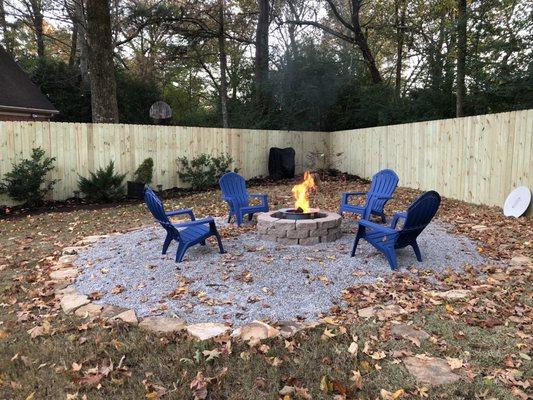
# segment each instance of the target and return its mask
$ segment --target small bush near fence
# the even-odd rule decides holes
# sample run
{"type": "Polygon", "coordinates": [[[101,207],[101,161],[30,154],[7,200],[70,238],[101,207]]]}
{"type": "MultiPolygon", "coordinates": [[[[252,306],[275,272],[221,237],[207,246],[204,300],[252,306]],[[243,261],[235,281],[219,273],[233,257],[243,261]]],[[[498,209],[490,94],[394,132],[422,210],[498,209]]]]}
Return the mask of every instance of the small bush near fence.
{"type": "Polygon", "coordinates": [[[134,182],[141,183],[146,185],[152,183],[153,174],[153,170],[154,164],[152,158],[146,158],[139,166],[133,174],[133,178],[134,182]]]}
{"type": "Polygon", "coordinates": [[[42,204],[46,195],[51,191],[54,185],[59,180],[46,180],[46,175],[55,168],[53,165],[55,158],[45,157],[45,151],[40,148],[33,148],[31,157],[13,165],[13,170],[5,174],[4,182],[0,182],[0,193],[7,193],[9,197],[18,202],[22,202],[28,206],[37,206],[42,204]]]}
{"type": "Polygon", "coordinates": [[[127,174],[117,174],[114,170],[114,163],[112,160],[105,168],[101,168],[94,172],[90,172],[90,178],[81,177],[80,175],[78,183],[80,191],[84,194],[85,198],[90,201],[103,202],[112,202],[121,200],[125,195],[125,189],[122,183],[126,175],[127,174]]]}
{"type": "Polygon", "coordinates": [[[216,157],[206,154],[202,154],[190,160],[186,157],[181,157],[177,159],[180,166],[178,173],[179,178],[184,182],[190,184],[192,189],[196,190],[200,190],[215,186],[218,180],[225,172],[229,170],[234,161],[232,157],[228,154],[224,154],[216,157]]]}

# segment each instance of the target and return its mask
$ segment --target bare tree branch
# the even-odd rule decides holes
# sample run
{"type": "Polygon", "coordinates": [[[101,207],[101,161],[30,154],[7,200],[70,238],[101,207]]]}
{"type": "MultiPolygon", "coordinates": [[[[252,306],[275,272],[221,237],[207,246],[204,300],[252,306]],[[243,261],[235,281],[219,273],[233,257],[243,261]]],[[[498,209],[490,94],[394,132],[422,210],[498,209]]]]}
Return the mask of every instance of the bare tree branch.
{"type": "Polygon", "coordinates": [[[298,25],[304,25],[317,27],[325,32],[330,34],[338,38],[348,42],[354,43],[354,38],[352,37],[336,31],[320,23],[314,21],[298,20],[288,20],[284,22],[286,23],[298,25]]]}

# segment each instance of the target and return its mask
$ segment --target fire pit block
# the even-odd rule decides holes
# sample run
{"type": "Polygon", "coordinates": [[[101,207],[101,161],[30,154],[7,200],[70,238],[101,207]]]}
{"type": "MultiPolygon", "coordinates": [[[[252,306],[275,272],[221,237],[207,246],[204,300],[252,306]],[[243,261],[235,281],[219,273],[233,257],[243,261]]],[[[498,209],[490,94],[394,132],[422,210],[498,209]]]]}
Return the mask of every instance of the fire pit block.
{"type": "Polygon", "coordinates": [[[341,228],[342,217],[337,213],[320,210],[319,217],[312,219],[304,219],[294,220],[281,218],[277,218],[283,210],[278,210],[259,214],[257,221],[257,231],[260,236],[266,240],[275,241],[284,244],[297,245],[312,245],[324,242],[332,242],[342,237],[341,228]]]}

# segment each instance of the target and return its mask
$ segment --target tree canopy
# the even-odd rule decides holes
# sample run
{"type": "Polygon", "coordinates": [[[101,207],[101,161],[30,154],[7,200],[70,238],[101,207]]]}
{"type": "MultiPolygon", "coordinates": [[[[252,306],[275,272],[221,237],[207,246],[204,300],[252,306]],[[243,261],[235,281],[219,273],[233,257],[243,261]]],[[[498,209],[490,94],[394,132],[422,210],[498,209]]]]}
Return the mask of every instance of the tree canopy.
{"type": "Polygon", "coordinates": [[[528,0],[255,0],[166,0],[127,0],[110,2],[94,0],[0,0],[0,40],[59,110],[58,121],[150,123],[149,108],[154,101],[163,100],[172,106],[172,124],[181,125],[307,130],[335,130],[523,109],[533,107],[532,8],[528,0]]]}

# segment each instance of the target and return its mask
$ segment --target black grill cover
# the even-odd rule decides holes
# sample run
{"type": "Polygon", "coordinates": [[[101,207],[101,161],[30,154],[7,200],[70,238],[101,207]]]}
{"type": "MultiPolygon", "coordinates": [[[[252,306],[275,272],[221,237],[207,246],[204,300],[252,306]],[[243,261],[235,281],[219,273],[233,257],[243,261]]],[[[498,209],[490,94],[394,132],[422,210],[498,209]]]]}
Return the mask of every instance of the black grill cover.
{"type": "Polygon", "coordinates": [[[273,147],[274,148],[270,148],[268,168],[270,177],[276,179],[293,178],[295,174],[295,150],[291,147],[282,149],[273,147]]]}

